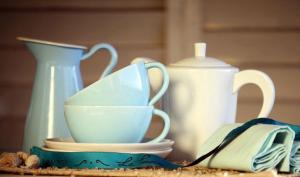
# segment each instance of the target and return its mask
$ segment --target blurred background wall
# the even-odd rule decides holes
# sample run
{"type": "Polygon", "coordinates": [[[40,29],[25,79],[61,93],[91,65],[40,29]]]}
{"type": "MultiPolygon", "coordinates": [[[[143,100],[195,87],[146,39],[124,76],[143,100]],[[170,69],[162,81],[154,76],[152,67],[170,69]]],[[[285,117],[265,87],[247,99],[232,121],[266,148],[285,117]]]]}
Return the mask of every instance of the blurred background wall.
{"type": "MultiPolygon", "coordinates": [[[[157,59],[166,64],[177,61],[182,58],[193,56],[193,43],[197,41],[203,41],[207,43],[207,55],[212,57],[219,58],[241,69],[258,69],[264,71],[272,77],[276,87],[276,102],[271,117],[287,122],[300,124],[300,0],[156,0],[25,0],[5,0],[0,2],[0,143],[0,151],[13,151],[21,148],[26,114],[29,105],[36,64],[34,58],[24,46],[16,40],[16,36],[22,36],[67,43],[90,46],[99,42],[108,42],[116,47],[120,55],[118,68],[128,65],[134,57],[143,56],[157,59]]],[[[241,122],[255,117],[259,110],[262,102],[260,90],[254,86],[247,86],[241,89],[239,99],[237,121],[241,122]]],[[[98,79],[104,67],[108,61],[108,53],[100,52],[90,59],[82,62],[81,69],[85,85],[89,84],[98,79]]],[[[154,121],[149,136],[158,132],[161,127],[160,122],[154,121]]]]}

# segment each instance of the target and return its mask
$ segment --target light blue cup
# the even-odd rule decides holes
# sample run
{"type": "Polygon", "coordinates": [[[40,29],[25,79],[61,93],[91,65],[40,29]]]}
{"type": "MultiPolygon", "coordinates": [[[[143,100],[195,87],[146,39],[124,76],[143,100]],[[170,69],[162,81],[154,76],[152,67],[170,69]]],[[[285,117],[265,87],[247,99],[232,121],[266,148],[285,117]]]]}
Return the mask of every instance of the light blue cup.
{"type": "Polygon", "coordinates": [[[169,131],[170,127],[170,120],[167,114],[160,110],[156,109],[152,106],[89,106],[69,105],[65,105],[65,115],[70,132],[75,141],[81,143],[140,143],[143,139],[150,125],[153,114],[159,116],[164,122],[164,127],[160,135],[153,139],[146,143],[156,143],[162,141],[166,136],[169,131]]]}
{"type": "Polygon", "coordinates": [[[147,63],[141,62],[137,62],[139,63],[132,64],[105,77],[99,80],[73,95],[74,96],[69,97],[65,103],[67,105],[74,105],[97,106],[141,106],[154,105],[163,95],[166,91],[168,87],[169,83],[169,76],[167,71],[163,64],[156,62],[147,63]],[[149,102],[150,92],[150,87],[148,75],[148,70],[152,68],[158,68],[162,73],[163,79],[163,83],[160,89],[153,98],[149,102]]]}

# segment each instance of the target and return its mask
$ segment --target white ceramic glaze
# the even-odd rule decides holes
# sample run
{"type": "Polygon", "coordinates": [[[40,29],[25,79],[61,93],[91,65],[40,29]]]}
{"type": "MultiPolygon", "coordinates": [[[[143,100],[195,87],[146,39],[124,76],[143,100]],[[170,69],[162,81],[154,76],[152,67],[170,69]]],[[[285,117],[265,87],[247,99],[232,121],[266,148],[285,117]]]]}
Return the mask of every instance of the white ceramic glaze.
{"type": "MultiPolygon", "coordinates": [[[[267,117],[271,111],[274,103],[275,95],[275,89],[272,81],[267,75],[260,71],[254,70],[247,70],[239,72],[239,69],[231,66],[219,60],[213,58],[205,57],[205,51],[206,45],[202,43],[196,43],[195,57],[182,60],[167,67],[170,78],[169,88],[163,98],[162,108],[169,114],[171,122],[171,126],[169,138],[175,140],[174,152],[170,157],[175,160],[192,160],[196,159],[198,150],[202,143],[215,131],[222,125],[235,122],[236,114],[238,90],[244,85],[249,84],[255,84],[260,88],[263,94],[263,105],[261,110],[257,117],[267,117]]],[[[151,85],[154,90],[161,85],[161,76],[155,71],[149,72],[151,85]]],[[[141,58],[135,60],[134,62],[141,60],[141,58]]],[[[146,61],[150,59],[142,59],[146,61]]]]}
{"type": "MultiPolygon", "coordinates": [[[[54,138],[50,139],[46,139],[44,142],[46,147],[52,149],[71,151],[85,151],[106,152],[136,152],[155,151],[159,151],[169,149],[173,147],[174,141],[173,141],[169,139],[165,139],[160,142],[154,143],[77,143],[71,138],[54,138]]],[[[144,140],[148,142],[149,139],[144,140]]]]}

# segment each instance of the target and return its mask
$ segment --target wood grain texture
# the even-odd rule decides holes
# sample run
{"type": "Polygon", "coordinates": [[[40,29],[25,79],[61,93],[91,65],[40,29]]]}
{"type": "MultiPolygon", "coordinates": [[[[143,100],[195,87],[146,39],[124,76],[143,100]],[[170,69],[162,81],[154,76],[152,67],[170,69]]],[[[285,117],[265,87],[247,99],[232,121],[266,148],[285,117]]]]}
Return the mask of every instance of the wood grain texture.
{"type": "Polygon", "coordinates": [[[0,130],[0,152],[7,151],[16,151],[21,149],[23,141],[23,135],[24,129],[25,119],[16,119],[12,117],[8,117],[4,119],[1,119],[0,130]]]}
{"type": "MultiPolygon", "coordinates": [[[[300,34],[293,33],[291,34],[235,34],[236,33],[228,34],[221,33],[223,34],[214,34],[206,35],[208,46],[208,56],[219,58],[235,66],[240,67],[243,69],[250,68],[262,69],[267,68],[287,69],[291,68],[294,70],[300,67],[300,45],[296,45],[300,39],[300,34]],[[276,42],[277,38],[281,43],[276,42]]],[[[32,82],[35,70],[35,61],[29,52],[25,47],[20,45],[18,49],[4,49],[0,50],[0,59],[2,63],[0,66],[1,72],[0,81],[5,82],[14,82],[23,83],[32,82]],[[14,65],[14,73],[10,68],[14,65]]],[[[127,65],[135,57],[140,56],[144,56],[157,59],[164,62],[163,53],[163,47],[159,45],[115,45],[120,54],[120,63],[119,67],[127,65]]],[[[103,69],[106,61],[101,61],[108,57],[105,52],[101,52],[91,59],[82,62],[82,69],[85,80],[94,81],[103,69]]]]}
{"type": "MultiPolygon", "coordinates": [[[[260,172],[253,173],[245,172],[240,172],[232,170],[225,170],[209,168],[196,166],[191,167],[184,168],[180,168],[173,170],[166,170],[161,168],[135,169],[115,169],[111,170],[105,169],[84,169],[80,170],[76,169],[33,169],[10,167],[0,167],[0,171],[2,172],[25,175],[33,175],[49,177],[48,175],[55,177],[62,176],[60,175],[67,176],[80,176],[109,177],[134,177],[132,176],[145,177],[155,176],[172,177],[176,176],[185,177],[196,177],[194,176],[209,177],[223,176],[230,177],[241,177],[239,176],[248,177],[278,177],[276,170],[271,170],[260,172]]],[[[16,175],[11,175],[13,176],[7,175],[11,177],[16,177],[16,175]]],[[[285,176],[292,176],[290,175],[282,175],[285,176]]]]}
{"type": "Polygon", "coordinates": [[[207,49],[207,55],[218,58],[223,59],[227,62],[233,65],[243,65],[253,67],[261,66],[268,67],[300,67],[300,33],[298,32],[281,33],[279,32],[272,33],[262,32],[258,33],[246,32],[234,33],[236,32],[221,32],[211,33],[207,32],[209,33],[205,33],[205,40],[208,44],[207,49]]]}
{"type": "Polygon", "coordinates": [[[161,12],[136,12],[134,11],[129,13],[115,12],[95,12],[83,13],[71,12],[67,13],[61,12],[55,12],[51,13],[45,12],[38,12],[33,11],[29,12],[8,12],[0,13],[1,30],[0,37],[1,38],[0,47],[14,47],[21,43],[15,39],[18,36],[24,36],[53,41],[86,45],[87,44],[94,44],[98,42],[107,42],[117,44],[141,44],[145,45],[152,44],[161,44],[162,34],[162,25],[163,21],[161,12]]]}
{"type": "MultiPolygon", "coordinates": [[[[300,103],[293,103],[275,102],[275,104],[271,113],[269,117],[276,120],[293,124],[300,125],[300,118],[299,120],[300,114],[299,109],[300,107],[300,103]]],[[[238,105],[237,112],[236,120],[241,123],[256,118],[261,108],[261,104],[257,102],[251,103],[243,103],[241,101],[238,105]]]]}
{"type": "Polygon", "coordinates": [[[5,117],[10,117],[8,116],[17,117],[23,119],[25,118],[30,105],[31,93],[32,92],[31,87],[24,87],[26,88],[18,87],[0,87],[0,120],[1,120],[5,117]]]}
{"type": "Polygon", "coordinates": [[[203,37],[202,35],[203,21],[202,0],[167,0],[165,6],[166,4],[166,20],[165,27],[166,35],[165,39],[166,47],[166,58],[169,64],[183,58],[194,54],[194,43],[199,41],[203,37]]]}
{"type": "Polygon", "coordinates": [[[300,1],[296,0],[290,0],[286,1],[278,0],[229,0],[225,1],[221,0],[207,0],[203,2],[204,10],[204,14],[205,30],[210,31],[243,30],[262,31],[267,30],[272,28],[283,29],[300,29],[300,1]]]}
{"type": "Polygon", "coordinates": [[[89,10],[97,8],[109,9],[110,10],[115,9],[120,10],[129,8],[131,10],[136,9],[141,10],[145,10],[145,8],[162,8],[163,4],[162,0],[108,0],[110,1],[104,0],[87,0],[89,1],[81,0],[62,0],[64,1],[58,0],[43,1],[35,0],[28,0],[24,1],[20,0],[3,0],[0,5],[0,10],[7,9],[13,10],[14,9],[18,10],[23,9],[32,10],[32,8],[38,9],[47,10],[55,8],[61,8],[62,10],[69,9],[87,9],[89,10]]]}
{"type": "MultiPolygon", "coordinates": [[[[271,77],[275,86],[276,96],[276,102],[291,102],[300,101],[300,82],[298,82],[298,79],[300,75],[300,69],[296,68],[269,68],[259,67],[260,66],[254,68],[256,69],[264,72],[271,77]]],[[[260,100],[262,99],[260,90],[256,86],[252,85],[246,85],[240,89],[239,95],[242,100],[249,101],[255,101],[260,100]]]]}

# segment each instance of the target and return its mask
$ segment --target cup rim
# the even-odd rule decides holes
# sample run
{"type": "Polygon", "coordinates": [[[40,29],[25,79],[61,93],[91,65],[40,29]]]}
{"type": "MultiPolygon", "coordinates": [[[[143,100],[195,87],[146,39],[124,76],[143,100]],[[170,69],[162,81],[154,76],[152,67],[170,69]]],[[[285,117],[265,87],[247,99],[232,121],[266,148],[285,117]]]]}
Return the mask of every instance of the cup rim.
{"type": "Polygon", "coordinates": [[[100,108],[115,109],[141,109],[150,108],[154,109],[154,106],[150,105],[142,106],[128,106],[130,105],[126,106],[128,105],[124,106],[99,106],[83,105],[79,105],[65,104],[64,107],[69,107],[84,108],[100,108]]]}
{"type": "Polygon", "coordinates": [[[106,76],[101,79],[98,80],[87,86],[73,95],[68,98],[67,98],[65,102],[72,102],[72,100],[75,96],[75,99],[78,95],[79,96],[84,92],[85,92],[84,90],[92,87],[99,83],[104,82],[107,80],[109,80],[116,75],[118,75],[122,72],[125,72],[123,71],[130,69],[128,68],[136,66],[140,64],[146,64],[142,62],[138,62],[140,63],[136,63],[128,65],[114,72],[113,72],[106,76]]]}

